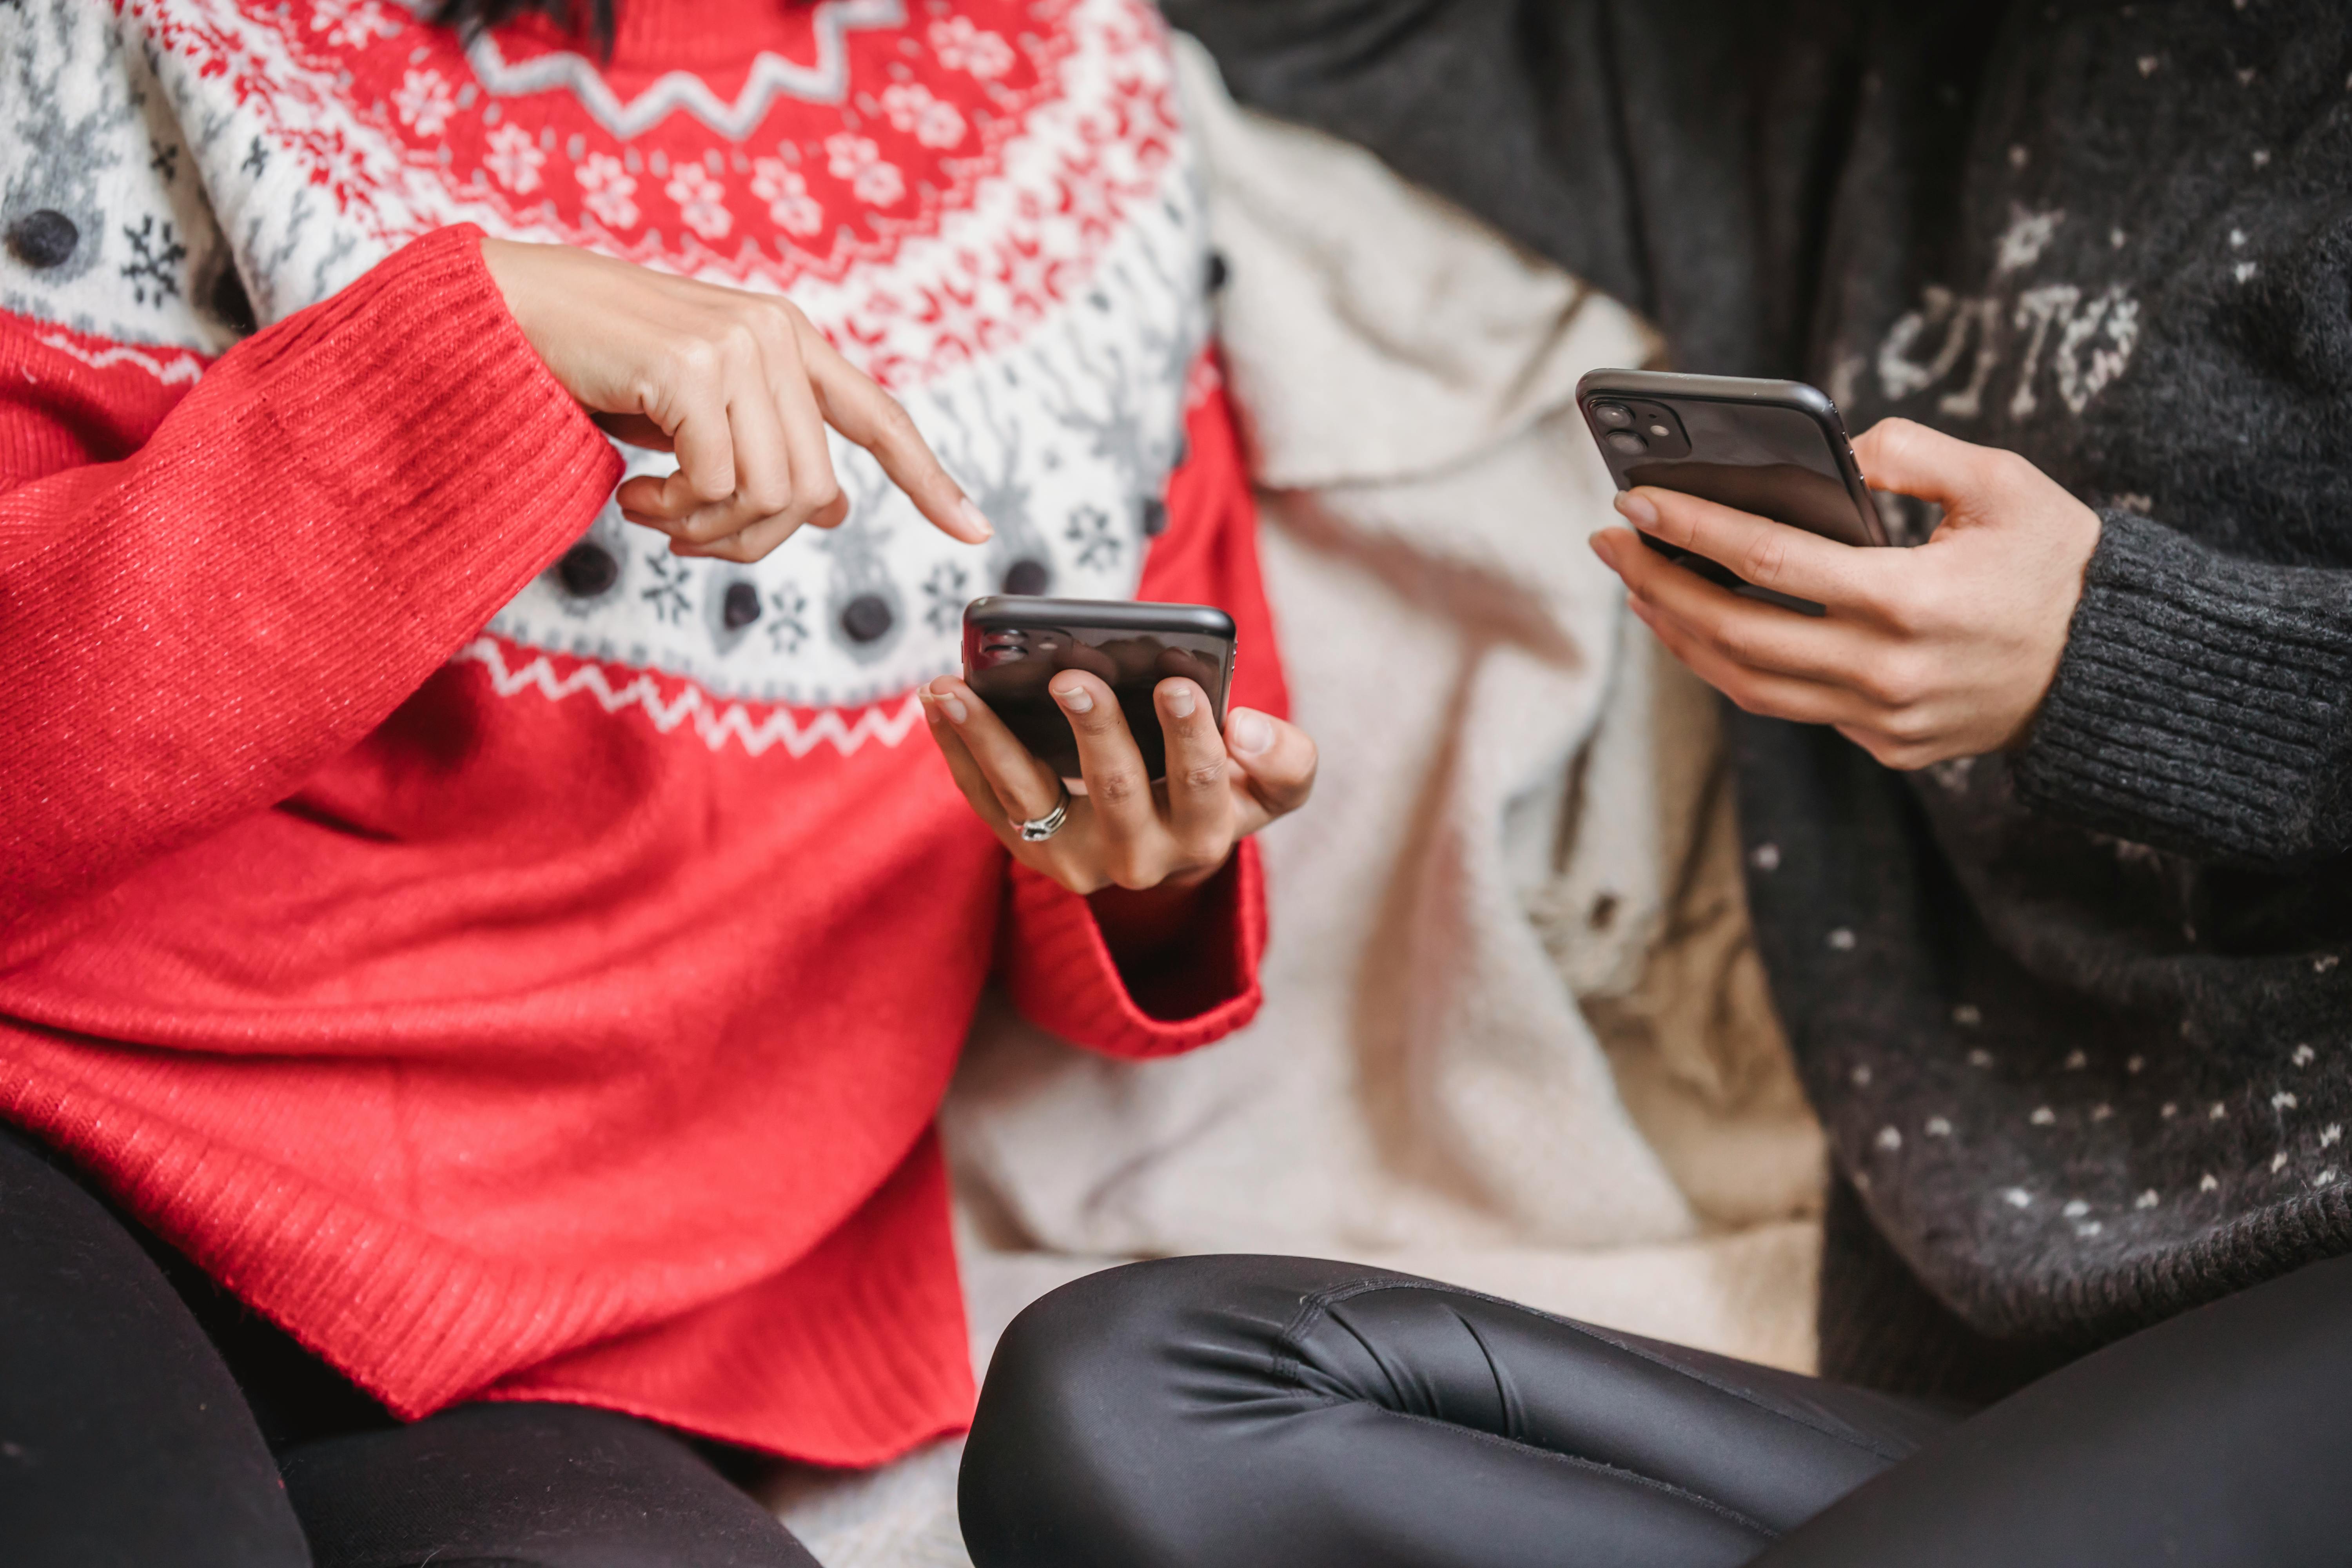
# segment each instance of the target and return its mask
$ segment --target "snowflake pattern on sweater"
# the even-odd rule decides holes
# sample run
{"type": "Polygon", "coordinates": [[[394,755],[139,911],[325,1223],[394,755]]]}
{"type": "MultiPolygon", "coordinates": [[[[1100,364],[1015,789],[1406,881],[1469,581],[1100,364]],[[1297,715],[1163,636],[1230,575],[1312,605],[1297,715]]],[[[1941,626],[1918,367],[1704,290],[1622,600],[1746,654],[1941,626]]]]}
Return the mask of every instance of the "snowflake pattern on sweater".
{"type": "MultiPolygon", "coordinates": [[[[61,4],[11,31],[0,117],[11,144],[0,226],[38,211],[62,215],[79,240],[62,266],[0,268],[0,309],[147,351],[168,374],[336,291],[419,233],[463,221],[513,238],[573,244],[729,286],[786,291],[843,352],[893,390],[998,530],[980,557],[929,529],[863,451],[835,438],[834,459],[855,507],[839,531],[803,533],[756,565],[677,558],[609,507],[569,557],[515,598],[461,657],[490,664],[502,692],[645,692],[648,717],[693,712],[707,741],[904,736],[911,687],[957,666],[959,626],[941,595],[1002,591],[1130,596],[1181,437],[1206,333],[1205,234],[1196,174],[1184,155],[1159,21],[1135,0],[1001,0],[956,6],[845,0],[776,9],[749,65],[701,74],[604,65],[536,22],[462,41],[390,0],[321,0],[308,8],[223,0],[134,0],[120,9],[61,4]]],[[[632,473],[668,471],[671,457],[621,447],[632,473]]]]}

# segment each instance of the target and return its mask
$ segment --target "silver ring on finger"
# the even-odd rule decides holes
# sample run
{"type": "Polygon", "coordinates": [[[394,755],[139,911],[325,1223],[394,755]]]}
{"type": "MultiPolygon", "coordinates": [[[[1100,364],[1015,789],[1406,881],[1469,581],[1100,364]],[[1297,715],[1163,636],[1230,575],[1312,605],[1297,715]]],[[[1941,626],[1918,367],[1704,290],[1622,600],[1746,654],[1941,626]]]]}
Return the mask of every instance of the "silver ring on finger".
{"type": "Polygon", "coordinates": [[[1014,824],[1023,841],[1030,843],[1040,843],[1050,839],[1064,825],[1067,817],[1071,798],[1066,785],[1062,785],[1058,801],[1051,811],[1041,816],[1014,824]]]}

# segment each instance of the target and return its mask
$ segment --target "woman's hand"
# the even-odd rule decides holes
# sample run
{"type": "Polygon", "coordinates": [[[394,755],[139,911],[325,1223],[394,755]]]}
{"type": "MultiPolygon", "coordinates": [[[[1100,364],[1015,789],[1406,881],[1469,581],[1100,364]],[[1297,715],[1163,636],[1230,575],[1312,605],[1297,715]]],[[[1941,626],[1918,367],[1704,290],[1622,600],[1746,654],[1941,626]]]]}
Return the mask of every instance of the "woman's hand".
{"type": "Polygon", "coordinates": [[[1302,730],[1264,713],[1235,708],[1219,734],[1203,689],[1187,678],[1160,680],[1153,700],[1166,743],[1167,777],[1152,783],[1110,687],[1095,674],[1066,668],[1046,686],[1074,730],[1087,792],[1069,797],[1066,820],[1053,837],[1036,844],[1022,840],[1016,824],[1046,817],[1065,795],[1061,779],[1029,752],[960,678],[941,677],[919,692],[930,731],[966,799],[1017,859],[1080,894],[1156,891],[1161,904],[1202,884],[1224,864],[1237,840],[1305,803],[1314,784],[1318,750],[1302,730]]]}
{"type": "Polygon", "coordinates": [[[616,494],[625,518],[669,534],[675,553],[750,562],[764,556],[804,523],[831,528],[845,517],[848,507],[829,460],[824,426],[868,450],[935,527],[967,543],[987,540],[992,528],[937,460],[899,404],[843,358],[787,300],[680,279],[575,247],[484,239],[484,260],[522,332],[561,384],[618,439],[677,454],[679,468],[667,478],[641,475],[625,481],[616,494]]]}
{"type": "Polygon", "coordinates": [[[2021,744],[2053,679],[2101,527],[2097,516],[2021,456],[1960,441],[1906,420],[1886,419],[1854,442],[1856,458],[1874,487],[1942,503],[1946,515],[1929,542],[1914,549],[1861,549],[1679,493],[1643,486],[1619,495],[1617,509],[1643,531],[1720,563],[1749,583],[1823,605],[1822,618],[1735,595],[1676,565],[1621,529],[1594,534],[1593,549],[1627,584],[1630,606],[1687,666],[1749,712],[1834,727],[1887,766],[1906,770],[2021,744]]]}

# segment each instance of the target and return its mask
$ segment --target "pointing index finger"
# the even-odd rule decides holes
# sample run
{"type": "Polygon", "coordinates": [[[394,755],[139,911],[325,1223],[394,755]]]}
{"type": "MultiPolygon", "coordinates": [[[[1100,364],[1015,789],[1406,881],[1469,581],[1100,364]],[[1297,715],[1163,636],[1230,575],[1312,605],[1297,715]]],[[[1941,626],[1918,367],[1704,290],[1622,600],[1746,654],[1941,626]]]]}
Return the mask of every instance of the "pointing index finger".
{"type": "Polygon", "coordinates": [[[992,537],[992,527],[943,468],[899,403],[843,357],[812,328],[800,331],[801,348],[813,389],[826,422],[849,440],[872,453],[891,480],[908,495],[929,521],[950,537],[974,544],[992,537]]]}

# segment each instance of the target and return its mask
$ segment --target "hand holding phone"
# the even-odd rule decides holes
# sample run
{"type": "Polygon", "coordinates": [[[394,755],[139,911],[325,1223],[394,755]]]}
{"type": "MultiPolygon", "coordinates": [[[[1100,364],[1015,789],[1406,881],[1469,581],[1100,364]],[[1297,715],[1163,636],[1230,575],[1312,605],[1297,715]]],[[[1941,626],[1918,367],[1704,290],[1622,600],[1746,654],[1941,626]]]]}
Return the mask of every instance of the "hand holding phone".
{"type": "Polygon", "coordinates": [[[1683,491],[1643,484],[1623,490],[1616,504],[1644,542],[1672,546],[1682,558],[1732,567],[1781,601],[1769,604],[1682,566],[1620,529],[1594,533],[1592,547],[1626,584],[1629,606],[1685,665],[1749,712],[1835,728],[1885,765],[1907,769],[2021,744],[2054,679],[2101,524],[2095,512],[2019,455],[1958,440],[1907,420],[1887,419],[1854,442],[1855,455],[1883,489],[1940,504],[1944,520],[1926,542],[1909,549],[1863,548],[1683,491]],[[1810,604],[1817,614],[1792,614],[1784,602],[1810,604]]]}
{"type": "Polygon", "coordinates": [[[1226,708],[1236,653],[1232,620],[1208,606],[996,596],[975,600],[965,611],[965,675],[939,678],[920,692],[929,727],[967,800],[1016,858],[1078,893],[1196,886],[1223,865],[1236,841],[1304,803],[1314,784],[1315,744],[1294,725],[1253,710],[1226,708]]]}

